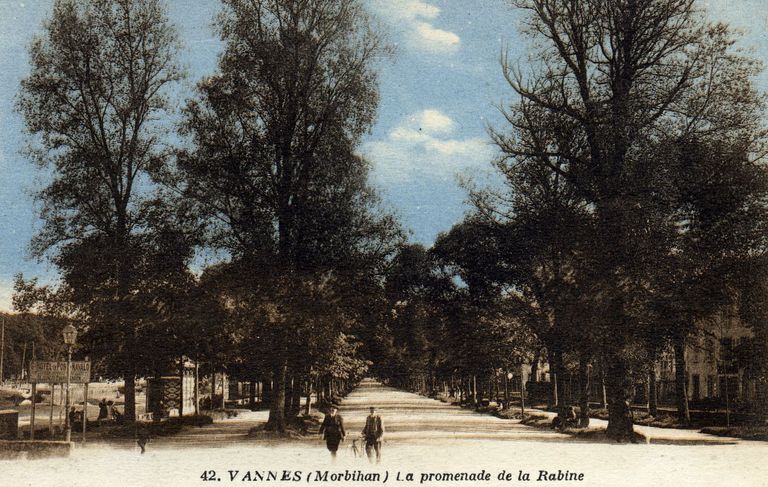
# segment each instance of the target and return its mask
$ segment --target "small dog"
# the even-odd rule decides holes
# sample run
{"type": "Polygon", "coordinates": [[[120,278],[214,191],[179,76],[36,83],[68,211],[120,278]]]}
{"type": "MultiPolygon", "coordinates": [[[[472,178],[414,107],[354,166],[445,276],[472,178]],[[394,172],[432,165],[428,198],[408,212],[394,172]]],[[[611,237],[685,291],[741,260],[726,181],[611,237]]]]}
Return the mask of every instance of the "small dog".
{"type": "Polygon", "coordinates": [[[358,445],[358,439],[353,439],[351,447],[353,455],[356,459],[360,455],[360,451],[358,445]]]}

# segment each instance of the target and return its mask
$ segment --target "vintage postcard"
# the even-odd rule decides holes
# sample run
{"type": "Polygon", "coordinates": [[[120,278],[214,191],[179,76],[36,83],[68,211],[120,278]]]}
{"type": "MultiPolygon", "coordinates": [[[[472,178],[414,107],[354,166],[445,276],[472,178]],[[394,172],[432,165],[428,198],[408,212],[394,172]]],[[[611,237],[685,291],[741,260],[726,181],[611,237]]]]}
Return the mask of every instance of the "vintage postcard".
{"type": "Polygon", "coordinates": [[[0,0],[0,486],[214,486],[258,484],[328,486],[768,486],[768,271],[768,5],[751,0],[0,0]]]}

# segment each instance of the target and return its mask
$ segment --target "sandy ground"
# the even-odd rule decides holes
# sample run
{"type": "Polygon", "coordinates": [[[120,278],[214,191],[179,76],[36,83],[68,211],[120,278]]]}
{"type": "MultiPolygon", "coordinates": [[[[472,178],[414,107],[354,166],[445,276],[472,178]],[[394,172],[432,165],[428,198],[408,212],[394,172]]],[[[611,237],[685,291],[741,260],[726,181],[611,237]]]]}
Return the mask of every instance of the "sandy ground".
{"type": "Polygon", "coordinates": [[[511,421],[474,413],[429,399],[367,382],[345,399],[341,412],[347,427],[347,441],[342,445],[335,464],[319,438],[285,443],[271,444],[246,439],[244,431],[267,418],[264,412],[251,413],[204,428],[187,431],[180,437],[153,440],[144,456],[131,441],[120,444],[98,444],[94,442],[78,447],[70,458],[0,462],[0,485],[19,486],[183,486],[271,484],[276,485],[432,485],[513,485],[652,486],[768,486],[768,443],[737,441],[728,444],[676,445],[625,445],[585,443],[551,431],[533,429],[511,421]],[[355,456],[350,445],[362,428],[367,406],[376,405],[384,421],[386,432],[381,465],[370,465],[365,457],[355,456]],[[581,481],[539,481],[540,470],[584,474],[581,481]],[[280,479],[286,470],[299,481],[253,481],[257,472],[266,477],[270,471],[280,479]],[[482,473],[491,479],[479,481],[445,481],[450,475],[482,473]],[[530,481],[520,480],[520,471],[530,476],[530,481]],[[201,480],[204,471],[211,478],[220,480],[201,480]],[[437,474],[422,483],[422,475],[437,474]],[[360,475],[380,476],[368,481],[360,475]]]}

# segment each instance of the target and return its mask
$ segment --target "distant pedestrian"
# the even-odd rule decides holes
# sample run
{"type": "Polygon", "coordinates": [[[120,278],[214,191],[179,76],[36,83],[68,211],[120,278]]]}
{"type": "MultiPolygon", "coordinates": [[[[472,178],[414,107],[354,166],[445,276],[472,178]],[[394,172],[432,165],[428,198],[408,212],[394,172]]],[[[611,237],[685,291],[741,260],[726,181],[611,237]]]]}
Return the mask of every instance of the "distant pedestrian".
{"type": "Polygon", "coordinates": [[[337,406],[332,405],[329,412],[325,417],[320,427],[319,433],[322,435],[328,449],[331,453],[332,459],[335,460],[339,444],[339,443],[343,441],[346,434],[344,429],[343,418],[339,415],[337,406]]]}
{"type": "Polygon", "coordinates": [[[380,463],[381,457],[381,453],[382,439],[384,431],[383,423],[380,416],[376,412],[375,407],[370,407],[370,413],[366,418],[366,422],[362,434],[365,440],[365,450],[369,460],[372,464],[372,451],[375,451],[376,455],[376,463],[380,463]]]}
{"type": "Polygon", "coordinates": [[[103,398],[99,403],[99,408],[98,421],[100,426],[106,420],[107,420],[109,415],[106,398],[103,398]]]}
{"type": "Polygon", "coordinates": [[[136,435],[136,439],[137,443],[141,450],[141,454],[145,454],[145,447],[149,442],[151,438],[148,426],[141,422],[137,422],[136,435]]]}
{"type": "Polygon", "coordinates": [[[69,425],[69,429],[76,429],[75,424],[77,421],[78,416],[77,413],[76,408],[73,406],[69,412],[68,415],[69,425]]]}
{"type": "Polygon", "coordinates": [[[122,415],[117,408],[113,401],[109,401],[108,400],[107,405],[109,412],[109,416],[111,416],[112,420],[119,424],[122,423],[122,415]]]}

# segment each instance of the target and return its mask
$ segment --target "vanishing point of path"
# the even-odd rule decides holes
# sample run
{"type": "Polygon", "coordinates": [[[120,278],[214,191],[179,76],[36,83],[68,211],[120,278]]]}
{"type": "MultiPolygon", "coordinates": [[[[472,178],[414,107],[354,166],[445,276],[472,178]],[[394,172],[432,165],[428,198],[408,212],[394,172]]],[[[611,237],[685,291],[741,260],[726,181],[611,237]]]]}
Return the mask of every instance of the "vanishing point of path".
{"type": "Polygon", "coordinates": [[[387,443],[438,442],[442,440],[475,439],[510,440],[567,441],[568,436],[549,430],[538,429],[523,425],[516,421],[502,419],[491,415],[478,413],[436,400],[382,385],[376,381],[365,380],[341,402],[340,413],[344,419],[349,438],[358,437],[363,427],[369,406],[375,406],[379,415],[383,418],[385,430],[385,439],[387,443]]]}

